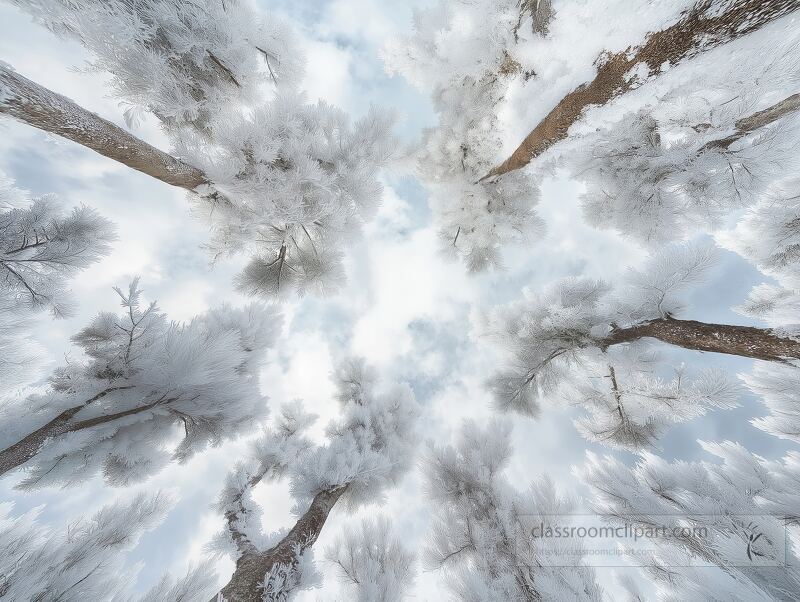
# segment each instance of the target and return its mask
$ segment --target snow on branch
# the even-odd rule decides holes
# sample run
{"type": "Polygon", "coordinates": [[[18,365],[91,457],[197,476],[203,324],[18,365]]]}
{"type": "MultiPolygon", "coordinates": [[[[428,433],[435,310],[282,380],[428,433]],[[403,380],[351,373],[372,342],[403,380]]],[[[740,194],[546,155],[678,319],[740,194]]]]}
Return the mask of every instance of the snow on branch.
{"type": "Polygon", "coordinates": [[[186,461],[196,453],[249,430],[268,411],[258,385],[258,374],[266,352],[274,343],[281,327],[281,317],[274,308],[252,305],[239,309],[226,307],[210,310],[185,324],[171,323],[154,302],[145,304],[136,278],[125,292],[118,288],[123,313],[101,313],[71,339],[83,357],[71,360],[52,374],[49,390],[3,406],[0,410],[6,429],[0,445],[0,469],[4,473],[24,466],[26,474],[20,488],[76,484],[100,472],[108,483],[119,486],[139,481],[159,471],[171,460],[186,461]]]}
{"type": "Polygon", "coordinates": [[[405,599],[414,582],[414,556],[398,535],[386,516],[378,516],[377,518],[363,519],[358,528],[342,532],[331,546],[326,551],[326,560],[336,567],[341,581],[352,599],[361,602],[370,602],[378,600],[382,602],[399,602],[405,599]]]}
{"type": "Polygon", "coordinates": [[[145,111],[159,119],[172,147],[172,156],[161,152],[110,123],[6,69],[7,85],[0,108],[25,122],[66,137],[168,183],[186,188],[197,213],[209,222],[214,236],[207,246],[214,256],[246,253],[251,260],[236,282],[245,294],[268,297],[310,293],[324,295],[336,291],[344,279],[343,256],[365,222],[372,218],[382,195],[379,173],[396,153],[391,137],[392,118],[375,110],[353,123],[344,112],[323,102],[310,104],[300,89],[304,61],[295,33],[273,15],[260,15],[247,0],[205,3],[158,0],[131,3],[125,0],[58,0],[54,2],[37,1],[15,3],[58,35],[79,41],[93,56],[92,67],[112,74],[114,95],[130,107],[125,114],[130,126],[145,111]]]}
{"type": "Polygon", "coordinates": [[[434,519],[425,553],[428,569],[444,571],[448,587],[456,601],[564,599],[600,601],[602,591],[591,568],[586,565],[578,547],[570,550],[568,566],[558,566],[559,551],[557,541],[534,538],[532,528],[549,516],[567,516],[573,508],[572,502],[559,496],[550,480],[545,477],[525,491],[517,491],[503,474],[511,452],[510,425],[495,420],[481,427],[471,421],[465,421],[454,446],[430,446],[424,466],[428,495],[434,519]]]}
{"type": "Polygon", "coordinates": [[[73,308],[73,301],[69,291],[69,279],[107,255],[115,238],[115,227],[92,209],[84,206],[76,207],[70,212],[64,211],[62,203],[53,195],[46,195],[32,199],[26,191],[15,188],[12,181],[0,174],[0,379],[9,394],[18,386],[24,386],[30,383],[40,354],[36,344],[24,333],[35,313],[46,309],[55,317],[69,316],[73,308]]]}
{"type": "Polygon", "coordinates": [[[717,457],[717,462],[669,462],[648,452],[643,453],[633,468],[612,457],[587,453],[587,464],[576,474],[592,488],[594,509],[612,524],[663,530],[672,536],[648,538],[648,545],[654,549],[645,567],[655,580],[661,596],[671,599],[743,598],[756,600],[787,599],[800,587],[800,569],[786,528],[797,524],[799,457],[794,451],[778,461],[769,461],[753,454],[739,444],[727,441],[721,443],[700,442],[705,451],[717,457]],[[718,567],[716,571],[699,567],[718,567]]]}
{"type": "MultiPolygon", "coordinates": [[[[773,362],[776,367],[763,370],[792,372],[794,359],[800,356],[800,346],[790,330],[774,327],[769,329],[697,322],[679,317],[685,310],[682,298],[687,288],[700,281],[714,263],[714,251],[708,246],[672,245],[653,255],[641,268],[630,270],[614,285],[585,278],[564,278],[535,293],[526,292],[526,299],[496,308],[486,317],[485,333],[506,351],[507,363],[489,382],[498,409],[536,417],[543,399],[583,408],[589,413],[575,423],[587,438],[614,447],[635,450],[650,448],[670,425],[692,419],[712,409],[736,407],[740,391],[734,380],[721,370],[689,370],[682,365],[670,366],[660,356],[653,340],[692,350],[737,355],[773,362]]],[[[791,433],[795,428],[790,418],[779,428],[772,417],[764,425],[791,433]]],[[[795,299],[791,295],[781,315],[788,316],[795,299]]],[[[775,409],[788,403],[764,398],[775,409]]]]}
{"type": "Polygon", "coordinates": [[[248,460],[239,464],[230,474],[217,506],[226,519],[226,530],[215,538],[212,549],[220,553],[231,553],[237,560],[237,569],[221,593],[226,600],[263,594],[267,599],[287,599],[297,591],[314,585],[318,579],[310,554],[331,510],[338,504],[352,511],[364,504],[380,502],[388,489],[397,484],[413,464],[416,442],[416,418],[418,410],[413,395],[407,386],[395,384],[378,389],[373,371],[359,359],[348,359],[341,364],[334,375],[342,408],[341,417],[331,422],[326,430],[327,442],[315,445],[304,433],[315,418],[305,413],[299,403],[284,406],[278,417],[251,448],[248,460]],[[284,478],[288,480],[298,518],[292,529],[266,534],[262,528],[262,512],[252,497],[253,488],[261,483],[284,478]]]}
{"type": "Polygon", "coordinates": [[[429,191],[431,207],[437,223],[442,253],[462,261],[473,272],[502,267],[501,249],[506,243],[530,243],[542,234],[542,221],[534,211],[539,199],[538,181],[525,173],[515,174],[501,182],[475,183],[498,159],[502,148],[498,108],[512,82],[533,77],[533,72],[523,74],[517,47],[522,19],[544,17],[550,2],[519,2],[515,0],[490,2],[440,2],[429,8],[416,10],[413,35],[387,44],[385,58],[390,72],[398,72],[431,97],[438,117],[437,127],[424,131],[422,144],[416,155],[418,176],[429,191]]]}

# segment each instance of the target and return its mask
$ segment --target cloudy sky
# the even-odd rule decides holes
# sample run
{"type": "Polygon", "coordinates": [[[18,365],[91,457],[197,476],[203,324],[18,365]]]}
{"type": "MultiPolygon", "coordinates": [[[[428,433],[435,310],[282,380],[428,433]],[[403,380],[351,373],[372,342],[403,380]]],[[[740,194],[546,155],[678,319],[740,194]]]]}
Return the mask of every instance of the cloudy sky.
{"type": "MultiPolygon", "coordinates": [[[[463,419],[489,417],[488,396],[481,385],[499,361],[491,346],[475,334],[474,323],[489,306],[518,298],[523,287],[536,288],[560,276],[583,274],[600,277],[643,260],[643,252],[614,235],[583,226],[577,201],[581,185],[556,177],[544,181],[540,211],[548,227],[546,236],[526,248],[511,249],[505,256],[506,270],[475,277],[440,257],[423,187],[410,174],[387,173],[382,208],[348,261],[348,285],[336,298],[296,300],[285,305],[286,327],[262,374],[262,387],[275,405],[300,397],[320,417],[320,429],[336,410],[329,374],[335,359],[351,352],[366,357],[382,371],[384,378],[408,380],[425,408],[424,437],[442,443],[450,440],[463,419]]],[[[181,321],[222,302],[244,303],[229,284],[243,261],[226,260],[212,267],[200,246],[208,235],[204,224],[189,218],[185,194],[78,146],[5,119],[0,122],[0,169],[34,194],[57,193],[67,205],[90,204],[117,224],[119,237],[110,256],[79,275],[72,285],[80,305],[76,317],[55,322],[43,315],[34,334],[43,347],[43,371],[56,365],[69,351],[69,337],[99,310],[115,310],[119,303],[111,288],[139,275],[147,298],[157,302],[170,318],[181,321]]],[[[399,78],[387,76],[378,52],[390,37],[410,31],[413,6],[426,6],[426,0],[281,0],[268,5],[299,23],[308,56],[307,88],[310,98],[321,97],[358,117],[374,105],[398,112],[397,136],[411,144],[436,118],[426,97],[399,78]]],[[[226,473],[244,446],[235,442],[162,472],[142,487],[161,487],[174,493],[178,503],[161,527],[145,536],[130,561],[143,563],[136,589],[145,590],[165,571],[183,572],[222,523],[211,507],[226,473]]],[[[121,108],[105,91],[103,74],[82,72],[87,56],[79,45],[58,40],[14,9],[0,3],[0,58],[28,77],[124,127],[121,108]]],[[[577,413],[553,407],[537,421],[515,420],[515,456],[508,473],[521,485],[547,473],[564,489],[578,496],[585,492],[571,479],[571,467],[582,464],[587,445],[571,425],[577,413]]],[[[738,440],[757,453],[776,458],[786,446],[751,426],[748,419],[766,413],[756,401],[744,396],[740,409],[714,413],[672,429],[661,445],[665,458],[695,459],[701,455],[697,440],[738,440]]],[[[743,322],[731,310],[762,277],[735,255],[723,252],[722,260],[705,284],[690,294],[693,319],[743,322]]],[[[79,489],[22,495],[12,490],[12,477],[0,483],[0,499],[13,501],[18,511],[45,504],[41,520],[54,526],[133,491],[113,491],[95,479],[79,489]]],[[[418,474],[412,473],[381,507],[368,507],[366,513],[386,512],[417,550],[424,541],[427,515],[418,474]]],[[[288,491],[278,484],[257,491],[265,507],[264,526],[273,531],[292,524],[288,491]]],[[[748,362],[737,358],[704,357],[674,351],[675,361],[722,366],[734,372],[748,371],[748,362]]],[[[419,572],[414,599],[439,601],[444,595],[438,574],[419,572]]],[[[339,591],[332,570],[322,565],[326,578],[323,588],[304,594],[304,600],[332,600],[339,591]]],[[[154,119],[144,120],[134,133],[161,148],[167,147],[154,119]]],[[[335,511],[317,546],[323,549],[350,518],[335,511]]],[[[599,573],[605,586],[614,587],[610,568],[599,573]]],[[[221,580],[234,565],[220,563],[221,580]]]]}

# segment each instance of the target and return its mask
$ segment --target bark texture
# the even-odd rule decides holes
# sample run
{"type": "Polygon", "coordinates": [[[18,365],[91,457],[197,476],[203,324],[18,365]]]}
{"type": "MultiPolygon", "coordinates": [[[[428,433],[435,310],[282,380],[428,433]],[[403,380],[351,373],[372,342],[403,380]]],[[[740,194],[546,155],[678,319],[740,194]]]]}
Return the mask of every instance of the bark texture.
{"type": "Polygon", "coordinates": [[[614,98],[641,85],[642,81],[627,76],[632,69],[640,64],[645,64],[651,76],[658,73],[662,64],[666,62],[673,66],[699,53],[752,32],[769,23],[800,8],[800,0],[728,0],[723,2],[704,0],[695,5],[680,21],[668,28],[650,35],[644,44],[607,57],[599,67],[595,78],[566,95],[531,132],[507,160],[490,171],[483,179],[501,175],[522,168],[558,142],[566,138],[570,127],[579,120],[584,110],[591,105],[604,105],[614,98]]]}
{"type": "Polygon", "coordinates": [[[549,28],[549,24],[553,17],[552,0],[519,0],[518,4],[519,10],[519,17],[516,25],[513,30],[516,41],[518,38],[518,32],[526,15],[530,15],[531,19],[531,30],[535,35],[546,36],[549,28]]]}
{"type": "MultiPolygon", "coordinates": [[[[324,525],[331,510],[346,489],[346,485],[335,489],[321,491],[316,495],[307,511],[301,516],[288,534],[275,547],[260,553],[248,542],[244,545],[237,541],[235,531],[234,536],[241,553],[230,581],[220,592],[221,598],[227,602],[260,602],[264,599],[271,600],[283,600],[280,594],[264,596],[262,585],[265,577],[275,566],[296,567],[300,554],[315,543],[324,525]]],[[[210,601],[217,602],[219,595],[210,601]]]]}
{"type": "Polygon", "coordinates": [[[197,187],[208,183],[208,179],[202,171],[150,145],[96,114],[84,109],[69,99],[51,91],[22,76],[0,62],[0,114],[5,114],[34,127],[60,136],[89,148],[102,155],[171,185],[194,191],[197,187]]]}
{"type": "Polygon", "coordinates": [[[690,320],[682,320],[667,318],[647,322],[630,327],[616,329],[602,341],[602,347],[606,348],[616,344],[635,341],[644,338],[654,338],[663,342],[687,349],[733,355],[768,361],[784,362],[790,359],[800,359],[800,341],[779,336],[773,330],[745,326],[712,324],[690,320]]]}
{"type": "Polygon", "coordinates": [[[78,413],[96,401],[115,391],[130,389],[129,386],[109,388],[99,393],[82,404],[67,409],[38,429],[32,432],[16,443],[0,451],[0,476],[19,467],[36,456],[48,440],[73,432],[109,423],[122,418],[150,410],[157,406],[175,401],[178,398],[168,398],[164,396],[146,404],[112,414],[105,414],[91,418],[77,421],[73,420],[78,413]]]}

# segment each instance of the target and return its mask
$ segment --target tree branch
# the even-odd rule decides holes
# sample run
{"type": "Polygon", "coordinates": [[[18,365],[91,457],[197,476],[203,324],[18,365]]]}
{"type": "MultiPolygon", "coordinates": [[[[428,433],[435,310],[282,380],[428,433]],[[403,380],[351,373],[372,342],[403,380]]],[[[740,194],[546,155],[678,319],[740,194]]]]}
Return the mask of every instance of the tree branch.
{"type": "MultiPolygon", "coordinates": [[[[334,505],[347,489],[347,485],[321,491],[315,495],[308,509],[299,519],[287,535],[277,544],[267,551],[243,554],[237,561],[236,568],[230,582],[219,592],[226,602],[260,602],[264,599],[263,584],[266,575],[278,566],[293,568],[297,566],[301,554],[315,543],[334,505]]],[[[210,602],[217,602],[218,597],[214,597],[210,602]]]]}
{"type": "Polygon", "coordinates": [[[663,318],[628,327],[613,330],[609,336],[599,342],[600,346],[604,349],[612,345],[629,342],[645,338],[654,338],[663,342],[687,349],[725,354],[777,362],[785,362],[789,359],[800,359],[800,340],[781,337],[771,330],[747,326],[713,324],[689,320],[679,320],[671,318],[663,318]]]}
{"type": "MultiPolygon", "coordinates": [[[[94,402],[113,392],[132,388],[132,386],[120,386],[107,388],[81,404],[67,409],[38,429],[32,432],[16,443],[0,451],[0,476],[20,466],[38,454],[45,442],[49,439],[78,429],[76,425],[84,423],[91,427],[90,421],[82,421],[82,423],[70,424],[71,419],[82,410],[94,402]]],[[[98,423],[98,418],[91,419],[98,423]]]]}
{"type": "Polygon", "coordinates": [[[72,432],[108,423],[128,416],[135,415],[148,410],[152,409],[157,406],[177,401],[177,397],[168,398],[162,397],[150,403],[125,410],[117,413],[101,415],[96,417],[72,423],[68,427],[67,432],[72,432]]]}
{"type": "Polygon", "coordinates": [[[800,94],[795,94],[765,109],[747,117],[738,120],[735,124],[736,131],[729,136],[718,140],[713,140],[707,143],[702,147],[701,152],[706,150],[715,148],[726,149],[735,142],[750,133],[760,128],[770,124],[778,120],[788,114],[800,109],[800,94]]]}
{"type": "Polygon", "coordinates": [[[699,53],[740,37],[800,8],[800,0],[742,0],[728,2],[725,9],[715,13],[708,11],[716,4],[709,0],[699,0],[680,21],[670,27],[650,35],[644,44],[610,56],[599,66],[595,78],[567,94],[529,134],[507,160],[490,171],[481,181],[523,168],[558,142],[567,138],[569,128],[580,119],[585,109],[593,105],[605,105],[614,98],[641,85],[643,81],[628,76],[639,63],[647,66],[650,76],[657,75],[665,62],[673,66],[699,53]]]}
{"type": "Polygon", "coordinates": [[[202,171],[150,145],[96,114],[84,109],[69,99],[51,91],[20,75],[0,61],[0,114],[5,114],[34,127],[60,136],[89,148],[102,155],[171,185],[193,191],[198,187],[208,183],[208,179],[202,171]]]}

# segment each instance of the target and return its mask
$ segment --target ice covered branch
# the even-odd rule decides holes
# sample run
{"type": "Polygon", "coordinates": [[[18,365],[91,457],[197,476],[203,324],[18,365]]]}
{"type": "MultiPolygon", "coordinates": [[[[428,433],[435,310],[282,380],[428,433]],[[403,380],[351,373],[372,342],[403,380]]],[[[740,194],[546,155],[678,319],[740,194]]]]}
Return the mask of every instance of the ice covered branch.
{"type": "Polygon", "coordinates": [[[72,485],[101,471],[110,484],[130,484],[158,471],[172,459],[182,461],[208,446],[214,446],[253,427],[254,422],[266,414],[267,407],[258,387],[257,376],[265,352],[273,343],[282,322],[274,310],[257,306],[211,310],[184,324],[170,323],[154,303],[143,305],[137,279],[126,292],[118,290],[124,311],[120,314],[102,313],[71,339],[88,359],[70,362],[53,373],[48,391],[2,405],[0,418],[8,427],[0,438],[0,475],[24,466],[28,472],[20,487],[31,488],[57,483],[72,485]],[[182,426],[180,439],[176,443],[176,425],[182,426]]]}
{"type": "Polygon", "coordinates": [[[334,506],[352,510],[362,504],[375,501],[408,470],[412,461],[415,441],[416,403],[408,387],[395,385],[384,391],[375,391],[375,374],[360,360],[348,360],[336,371],[337,397],[342,406],[342,418],[332,422],[326,430],[328,441],[323,445],[316,445],[305,436],[305,430],[316,418],[305,413],[300,402],[284,405],[275,424],[253,445],[249,461],[240,463],[230,474],[217,506],[226,519],[226,528],[216,541],[224,551],[235,555],[236,567],[231,579],[220,592],[223,599],[229,602],[255,602],[263,600],[288,600],[297,590],[307,588],[313,578],[312,549],[334,506]],[[254,486],[285,477],[289,479],[293,497],[297,498],[299,518],[290,530],[267,536],[261,528],[261,511],[251,496],[254,486]]]}
{"type": "Polygon", "coordinates": [[[716,2],[702,0],[686,13],[682,19],[670,27],[650,35],[644,44],[606,58],[598,68],[595,78],[567,94],[528,135],[510,157],[487,173],[484,180],[522,168],[560,141],[567,138],[570,127],[580,119],[585,109],[594,105],[605,105],[614,98],[639,86],[646,80],[629,76],[638,65],[645,65],[650,77],[657,75],[664,64],[676,65],[688,58],[757,30],[767,24],[800,8],[799,0],[776,0],[769,2],[754,0],[716,2]]]}

